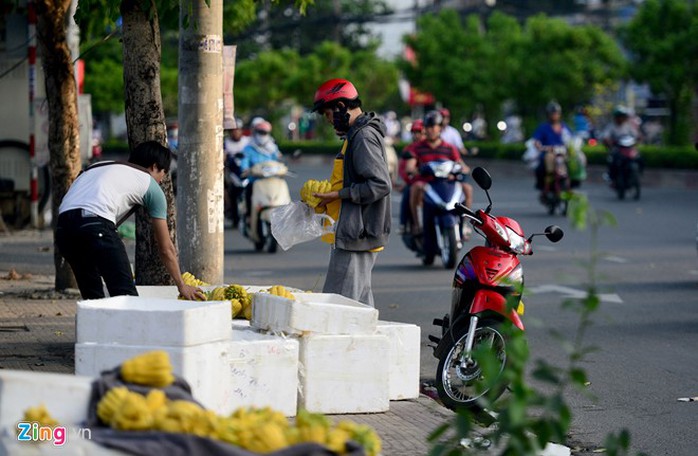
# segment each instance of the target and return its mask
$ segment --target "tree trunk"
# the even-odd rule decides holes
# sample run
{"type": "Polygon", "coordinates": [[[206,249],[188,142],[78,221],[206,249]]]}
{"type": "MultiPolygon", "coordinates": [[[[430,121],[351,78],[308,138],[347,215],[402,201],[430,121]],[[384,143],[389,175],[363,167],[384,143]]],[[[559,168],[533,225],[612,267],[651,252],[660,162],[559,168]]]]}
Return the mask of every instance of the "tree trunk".
{"type": "MultiPolygon", "coordinates": [[[[68,189],[80,170],[81,164],[79,145],[79,129],[77,107],[77,87],[66,32],[71,4],[71,0],[40,0],[36,2],[37,14],[37,40],[45,77],[46,92],[49,114],[49,125],[48,142],[50,159],[53,223],[55,240],[55,224],[60,204],[68,189]]],[[[57,250],[54,241],[55,287],[60,291],[70,287],[76,288],[76,282],[70,267],[57,250]]]]}
{"type": "MultiPolygon", "coordinates": [[[[144,3],[138,0],[123,0],[121,4],[121,12],[123,20],[123,55],[125,98],[125,109],[129,146],[131,150],[141,143],[152,139],[166,145],[166,129],[160,82],[161,42],[158,15],[154,2],[149,2],[149,10],[142,9],[144,3]]],[[[136,212],[136,237],[135,270],[136,283],[140,285],[170,285],[174,283],[161,260],[149,218],[142,208],[136,212]]],[[[168,205],[168,226],[171,238],[176,247],[176,210],[172,182],[168,174],[161,184],[166,196],[168,205]]]]}

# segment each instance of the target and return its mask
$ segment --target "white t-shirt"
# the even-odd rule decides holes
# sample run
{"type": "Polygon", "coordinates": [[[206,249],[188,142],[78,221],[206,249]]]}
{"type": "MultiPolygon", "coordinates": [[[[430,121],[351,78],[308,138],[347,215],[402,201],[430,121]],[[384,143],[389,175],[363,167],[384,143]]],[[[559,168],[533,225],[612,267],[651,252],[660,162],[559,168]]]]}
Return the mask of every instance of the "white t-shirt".
{"type": "Polygon", "coordinates": [[[446,125],[442,130],[441,135],[441,139],[446,142],[456,147],[460,151],[465,150],[462,138],[456,128],[450,125],[446,125]]]}
{"type": "Polygon", "coordinates": [[[69,189],[59,208],[59,214],[74,209],[83,209],[91,213],[116,223],[136,205],[144,206],[151,218],[167,219],[167,202],[163,191],[153,177],[148,173],[124,164],[112,164],[89,169],[78,176],[69,189]]]}

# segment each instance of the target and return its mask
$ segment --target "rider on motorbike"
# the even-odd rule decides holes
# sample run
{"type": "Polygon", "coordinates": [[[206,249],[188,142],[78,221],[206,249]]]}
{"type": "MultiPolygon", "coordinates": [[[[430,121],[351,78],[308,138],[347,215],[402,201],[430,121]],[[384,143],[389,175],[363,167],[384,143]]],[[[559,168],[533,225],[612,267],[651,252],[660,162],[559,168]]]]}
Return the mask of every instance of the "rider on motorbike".
{"type": "Polygon", "coordinates": [[[400,222],[399,232],[403,233],[408,222],[411,222],[410,195],[411,187],[417,176],[414,172],[409,173],[405,170],[407,162],[414,157],[414,146],[425,138],[424,125],[422,119],[417,119],[412,122],[410,129],[412,137],[412,142],[403,149],[398,165],[398,173],[405,186],[401,189],[402,193],[402,197],[399,216],[400,222]]]}
{"type": "MultiPolygon", "coordinates": [[[[409,152],[412,155],[405,160],[405,173],[417,176],[411,186],[410,197],[410,206],[413,223],[412,228],[413,234],[420,234],[422,229],[418,215],[418,208],[422,203],[427,179],[419,175],[419,169],[424,165],[433,161],[453,161],[461,165],[463,174],[469,173],[469,167],[463,162],[459,151],[452,145],[444,141],[440,138],[443,117],[439,111],[431,111],[426,114],[423,122],[426,134],[425,139],[417,142],[409,152]]],[[[472,203],[472,185],[462,182],[463,188],[466,199],[465,203],[469,208],[472,203]]]]}
{"type": "Polygon", "coordinates": [[[619,167],[620,157],[618,151],[619,141],[623,138],[633,138],[636,145],[640,139],[640,133],[637,127],[630,120],[630,112],[626,106],[618,105],[614,108],[613,115],[613,122],[607,127],[602,136],[602,141],[609,151],[608,168],[608,176],[612,185],[619,167]]]}
{"type": "Polygon", "coordinates": [[[536,147],[540,152],[538,159],[538,164],[535,170],[536,180],[535,188],[541,191],[541,200],[545,199],[545,186],[546,176],[551,173],[554,165],[554,148],[559,146],[566,147],[572,137],[572,133],[570,129],[562,120],[562,110],[560,104],[555,101],[550,101],[546,106],[547,121],[539,125],[532,136],[536,147]]]}
{"type": "Polygon", "coordinates": [[[242,191],[241,174],[240,164],[241,160],[242,152],[250,141],[249,137],[243,135],[243,121],[239,118],[235,118],[235,123],[232,128],[228,131],[228,136],[224,138],[225,168],[224,178],[225,192],[224,196],[226,200],[225,206],[226,210],[226,216],[231,219],[233,223],[233,227],[236,227],[239,221],[239,217],[237,201],[242,191]]]}
{"type": "MultiPolygon", "coordinates": [[[[272,125],[268,121],[264,120],[255,123],[251,140],[242,151],[243,156],[240,162],[240,172],[243,177],[247,177],[251,168],[256,164],[268,161],[281,161],[281,154],[278,147],[273,139],[271,135],[272,125]]],[[[245,217],[250,217],[253,183],[257,179],[250,175],[248,184],[245,190],[246,212],[245,217]]]]}

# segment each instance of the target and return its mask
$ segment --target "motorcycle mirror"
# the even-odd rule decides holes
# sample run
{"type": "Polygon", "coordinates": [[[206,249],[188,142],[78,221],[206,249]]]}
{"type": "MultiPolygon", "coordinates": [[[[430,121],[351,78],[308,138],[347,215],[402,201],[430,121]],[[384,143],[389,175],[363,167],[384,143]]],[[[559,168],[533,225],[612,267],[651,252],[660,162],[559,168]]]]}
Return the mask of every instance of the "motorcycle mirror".
{"type": "Polygon", "coordinates": [[[473,178],[480,188],[484,190],[490,190],[492,183],[491,177],[487,170],[481,167],[477,167],[473,169],[471,174],[473,178]]]}
{"type": "Polygon", "coordinates": [[[550,241],[554,243],[559,242],[563,238],[564,234],[563,230],[559,227],[555,225],[550,225],[545,230],[545,235],[550,241]]]}

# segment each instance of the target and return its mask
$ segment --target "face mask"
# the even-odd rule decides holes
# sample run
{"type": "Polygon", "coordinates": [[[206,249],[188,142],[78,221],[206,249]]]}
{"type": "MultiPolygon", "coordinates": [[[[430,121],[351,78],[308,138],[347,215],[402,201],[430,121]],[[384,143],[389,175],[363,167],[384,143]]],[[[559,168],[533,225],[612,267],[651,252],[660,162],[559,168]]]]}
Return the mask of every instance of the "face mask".
{"type": "Polygon", "coordinates": [[[254,133],[254,138],[255,142],[263,146],[267,145],[271,140],[271,136],[268,134],[264,134],[254,133]]]}
{"type": "Polygon", "coordinates": [[[350,116],[346,107],[343,103],[339,103],[337,107],[333,111],[333,126],[336,132],[342,134],[346,134],[349,129],[349,122],[350,116]]]}

